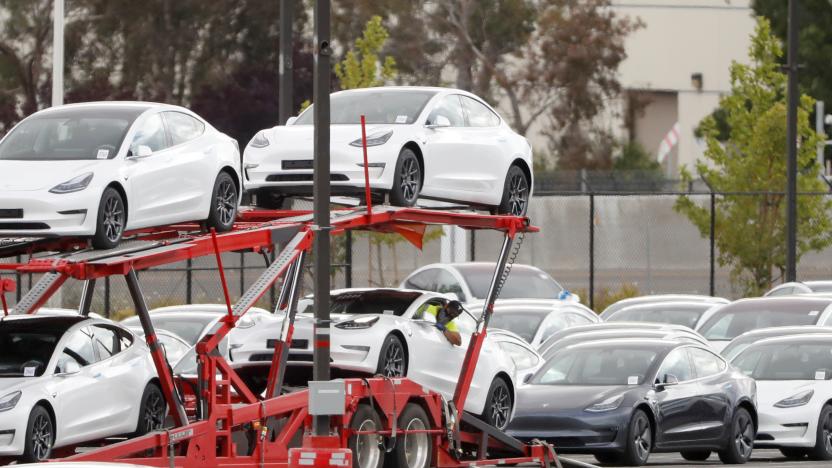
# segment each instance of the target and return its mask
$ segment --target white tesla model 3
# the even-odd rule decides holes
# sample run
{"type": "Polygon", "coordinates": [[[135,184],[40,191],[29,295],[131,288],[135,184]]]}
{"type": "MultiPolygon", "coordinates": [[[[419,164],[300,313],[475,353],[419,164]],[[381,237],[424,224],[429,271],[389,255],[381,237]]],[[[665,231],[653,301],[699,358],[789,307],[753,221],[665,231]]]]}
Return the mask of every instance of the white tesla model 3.
{"type": "MultiPolygon", "coordinates": [[[[434,325],[429,314],[423,318],[423,312],[430,305],[449,300],[446,296],[431,292],[396,289],[343,289],[331,291],[331,310],[333,323],[331,349],[332,366],[338,370],[363,374],[380,374],[390,377],[405,376],[450,398],[454,392],[470,337],[478,325],[469,315],[463,314],[457,319],[463,346],[453,346],[434,325]]],[[[498,339],[488,335],[481,352],[466,407],[469,412],[482,415],[483,419],[498,427],[505,427],[512,412],[515,380],[518,370],[511,356],[503,350],[498,339]]],[[[312,365],[313,333],[312,299],[306,298],[299,303],[292,343],[289,355],[289,365],[293,367],[312,365]]],[[[271,362],[274,349],[274,340],[279,338],[282,324],[276,322],[265,326],[255,326],[247,336],[247,341],[233,351],[235,362],[271,362]]]]}
{"type": "Polygon", "coordinates": [[[758,397],[759,429],[753,446],[779,448],[786,457],[809,457],[818,460],[832,460],[832,335],[812,334],[770,338],[751,344],[732,360],[733,365],[757,381],[758,397]]]}
{"type": "Polygon", "coordinates": [[[0,236],[91,236],[94,248],[115,248],[126,230],[190,221],[205,221],[207,226],[224,232],[232,227],[240,197],[239,152],[236,141],[218,131],[193,112],[177,106],[140,102],[95,102],[54,107],[33,114],[16,125],[0,142],[0,236]]]}
{"type": "MultiPolygon", "coordinates": [[[[524,214],[527,208],[532,186],[532,149],[527,140],[513,131],[491,107],[475,95],[456,89],[421,87],[384,87],[342,91],[331,94],[331,187],[333,195],[361,194],[364,189],[364,170],[360,116],[366,116],[369,182],[374,194],[388,194],[391,205],[413,206],[419,197],[467,203],[488,208],[501,213],[524,214]]],[[[256,194],[257,205],[267,208],[279,208],[286,195],[310,195],[312,186],[313,110],[309,108],[285,126],[278,126],[259,132],[249,143],[244,152],[245,188],[256,194]]]]}
{"type": "Polygon", "coordinates": [[[147,345],[128,330],[109,321],[78,316],[36,316],[11,316],[0,318],[0,447],[0,457],[12,457],[29,462],[47,460],[54,448],[125,434],[143,434],[162,427],[166,413],[166,406],[147,345]]]}

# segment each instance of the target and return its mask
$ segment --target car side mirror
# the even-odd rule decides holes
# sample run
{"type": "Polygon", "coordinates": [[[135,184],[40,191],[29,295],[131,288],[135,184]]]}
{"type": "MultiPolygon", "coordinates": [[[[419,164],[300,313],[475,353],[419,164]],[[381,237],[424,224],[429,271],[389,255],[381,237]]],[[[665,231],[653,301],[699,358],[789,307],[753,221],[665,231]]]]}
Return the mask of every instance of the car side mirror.
{"type": "Polygon", "coordinates": [[[59,368],[59,375],[63,376],[67,376],[79,373],[81,369],[80,365],[74,361],[68,361],[64,364],[63,368],[59,368]]]}
{"type": "Polygon", "coordinates": [[[293,116],[288,118],[285,125],[291,125],[296,121],[298,117],[297,116],[293,116]]]}
{"type": "Polygon", "coordinates": [[[658,383],[656,386],[656,391],[662,391],[668,387],[678,385],[679,383],[678,379],[675,375],[671,374],[665,374],[662,382],[658,383]]]}
{"type": "Polygon", "coordinates": [[[433,120],[428,122],[425,126],[430,129],[443,128],[452,126],[450,120],[446,117],[442,115],[437,115],[433,120]]]}
{"type": "Polygon", "coordinates": [[[130,157],[135,159],[142,158],[149,156],[153,153],[152,149],[146,145],[138,145],[131,148],[131,153],[130,157]]]}

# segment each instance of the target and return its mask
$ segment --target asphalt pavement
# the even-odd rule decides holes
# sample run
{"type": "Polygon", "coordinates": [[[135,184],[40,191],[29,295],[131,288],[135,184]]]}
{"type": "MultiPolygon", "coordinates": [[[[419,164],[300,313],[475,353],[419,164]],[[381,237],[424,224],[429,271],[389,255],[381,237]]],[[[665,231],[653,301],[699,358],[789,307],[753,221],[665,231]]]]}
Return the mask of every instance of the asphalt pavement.
{"type": "MultiPolygon", "coordinates": [[[[798,460],[785,458],[778,450],[762,449],[755,449],[752,455],[752,459],[746,464],[741,466],[749,468],[760,466],[765,466],[773,468],[832,468],[832,461],[814,461],[806,459],[798,460]]],[[[677,453],[660,453],[651,455],[646,466],[671,466],[680,468],[723,465],[716,454],[712,454],[710,458],[703,462],[692,462],[685,460],[677,453]]],[[[612,467],[618,465],[601,465],[590,455],[565,454],[563,457],[572,459],[586,463],[607,467],[612,467]]]]}

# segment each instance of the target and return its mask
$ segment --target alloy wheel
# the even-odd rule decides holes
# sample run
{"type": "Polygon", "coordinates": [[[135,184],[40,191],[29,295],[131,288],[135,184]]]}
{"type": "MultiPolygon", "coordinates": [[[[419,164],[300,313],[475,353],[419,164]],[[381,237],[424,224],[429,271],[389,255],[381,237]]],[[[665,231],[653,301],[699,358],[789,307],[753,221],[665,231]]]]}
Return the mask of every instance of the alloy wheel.
{"type": "Polygon", "coordinates": [[[394,342],[386,349],[384,360],[384,364],[383,368],[385,377],[404,377],[404,351],[398,343],[394,342]]]}
{"type": "Polygon", "coordinates": [[[739,415],[736,425],[735,432],[734,442],[736,446],[738,454],[744,459],[748,459],[750,456],[753,448],[754,432],[753,423],[748,415],[743,413],[739,415]]]}
{"type": "Polygon", "coordinates": [[[822,427],[822,437],[825,448],[827,453],[832,454],[832,412],[828,412],[826,416],[825,420],[822,427]]]}
{"type": "Polygon", "coordinates": [[[356,462],[355,466],[359,468],[374,468],[378,466],[380,454],[377,434],[361,434],[361,432],[374,432],[378,430],[374,421],[368,419],[363,421],[357,430],[358,433],[356,441],[356,462]]]}
{"type": "Polygon", "coordinates": [[[408,431],[424,431],[426,428],[422,420],[418,418],[412,418],[405,429],[405,457],[408,468],[420,468],[426,466],[428,457],[430,450],[429,446],[430,442],[428,434],[424,432],[414,433],[408,433],[408,431]]]}
{"type": "Polygon", "coordinates": [[[400,187],[403,198],[408,202],[413,201],[417,198],[420,180],[418,161],[411,157],[404,160],[401,168],[400,177],[400,187]]]}
{"type": "Polygon", "coordinates": [[[44,460],[48,457],[52,444],[52,426],[51,421],[47,415],[42,414],[38,414],[33,423],[33,428],[31,436],[32,446],[32,452],[37,460],[44,460]]]}
{"type": "Polygon", "coordinates": [[[511,409],[511,399],[506,387],[502,385],[498,385],[494,390],[491,402],[491,421],[494,426],[501,429],[507,424],[511,409]]]}
{"type": "Polygon", "coordinates": [[[121,200],[117,197],[114,196],[109,198],[105,201],[103,213],[104,217],[102,224],[104,228],[104,233],[108,241],[115,243],[120,239],[124,225],[124,209],[121,200]]]}
{"type": "Polygon", "coordinates": [[[649,457],[652,441],[652,435],[649,423],[646,418],[642,417],[637,420],[634,435],[634,443],[637,455],[640,460],[645,460],[649,457]]]}
{"type": "Polygon", "coordinates": [[[145,409],[143,417],[145,432],[151,432],[162,428],[164,423],[165,413],[164,409],[165,405],[161,395],[157,392],[152,392],[148,397],[145,405],[145,409]]]}
{"type": "Polygon", "coordinates": [[[524,215],[528,201],[528,184],[523,174],[515,174],[509,182],[509,214],[516,216],[524,215]]]}
{"type": "Polygon", "coordinates": [[[216,207],[215,207],[218,220],[224,225],[228,225],[232,223],[235,215],[237,195],[235,185],[229,180],[222,180],[217,189],[216,207]]]}

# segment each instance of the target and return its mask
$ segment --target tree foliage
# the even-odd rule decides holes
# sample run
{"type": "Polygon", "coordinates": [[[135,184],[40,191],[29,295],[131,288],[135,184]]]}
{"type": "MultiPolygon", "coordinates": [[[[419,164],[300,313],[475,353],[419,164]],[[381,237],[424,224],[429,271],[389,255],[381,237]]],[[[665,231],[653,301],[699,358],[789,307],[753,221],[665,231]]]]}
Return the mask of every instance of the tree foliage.
{"type": "MultiPolygon", "coordinates": [[[[716,205],[716,244],[719,250],[718,262],[731,268],[732,283],[748,296],[758,294],[769,288],[773,282],[782,278],[785,267],[786,108],[785,97],[786,76],[779,69],[778,62],[783,55],[781,43],[772,35],[768,20],[760,18],[748,52],[753,63],[746,65],[734,62],[731,67],[731,94],[722,98],[720,104],[726,122],[731,129],[730,137],[723,143],[719,140],[720,132],[713,116],[707,116],[699,126],[706,143],[705,160],[697,163],[696,171],[716,192],[762,192],[758,195],[725,195],[718,198],[716,205]]],[[[798,257],[810,251],[819,250],[831,244],[829,212],[832,205],[825,197],[805,195],[798,198],[798,257]]],[[[826,188],[818,176],[818,168],[815,163],[815,148],[821,137],[813,129],[809,121],[813,100],[804,94],[801,99],[798,116],[799,151],[798,164],[802,170],[798,178],[798,191],[803,192],[821,192],[826,188]]],[[[674,207],[691,220],[703,236],[709,236],[710,211],[689,197],[681,196],[674,207]]],[[[693,176],[685,169],[682,176],[688,182],[693,176]]]]}
{"type": "Polygon", "coordinates": [[[397,72],[395,59],[389,55],[382,58],[380,54],[389,36],[388,32],[382,24],[382,18],[374,15],[366,24],[362,36],[355,41],[355,48],[348,51],[344,60],[335,65],[334,70],[342,89],[353,89],[379,86],[392,79],[396,76],[397,72]]]}

